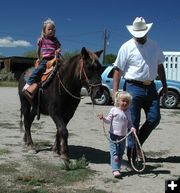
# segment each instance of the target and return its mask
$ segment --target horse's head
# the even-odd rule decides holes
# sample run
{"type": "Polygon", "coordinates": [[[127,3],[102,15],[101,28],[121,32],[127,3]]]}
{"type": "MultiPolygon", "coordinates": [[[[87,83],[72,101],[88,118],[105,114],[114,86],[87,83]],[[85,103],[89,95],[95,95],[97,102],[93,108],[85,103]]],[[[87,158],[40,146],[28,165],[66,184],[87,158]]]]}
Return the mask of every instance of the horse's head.
{"type": "Polygon", "coordinates": [[[83,69],[82,67],[83,72],[81,73],[84,73],[85,81],[83,81],[83,86],[84,86],[90,91],[91,99],[99,97],[103,94],[103,91],[101,83],[101,65],[99,61],[99,58],[103,50],[96,52],[87,51],[86,48],[83,47],[81,51],[82,61],[83,69]]]}

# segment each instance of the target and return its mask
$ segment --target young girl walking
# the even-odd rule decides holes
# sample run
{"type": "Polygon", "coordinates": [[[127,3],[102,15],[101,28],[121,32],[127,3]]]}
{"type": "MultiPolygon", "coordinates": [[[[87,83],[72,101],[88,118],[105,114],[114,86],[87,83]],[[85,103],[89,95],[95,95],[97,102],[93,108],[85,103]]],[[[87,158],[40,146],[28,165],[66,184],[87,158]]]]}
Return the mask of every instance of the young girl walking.
{"type": "Polygon", "coordinates": [[[116,92],[115,96],[115,100],[114,107],[112,107],[109,113],[105,118],[102,113],[98,114],[99,119],[103,120],[105,123],[110,124],[109,134],[110,136],[109,144],[110,152],[110,159],[112,170],[114,177],[119,178],[121,174],[120,173],[122,161],[122,158],[125,150],[126,140],[120,140],[125,137],[127,133],[127,131],[132,131],[133,133],[136,129],[132,126],[131,115],[130,111],[128,109],[132,99],[132,97],[128,92],[124,91],[120,92],[116,92]]]}

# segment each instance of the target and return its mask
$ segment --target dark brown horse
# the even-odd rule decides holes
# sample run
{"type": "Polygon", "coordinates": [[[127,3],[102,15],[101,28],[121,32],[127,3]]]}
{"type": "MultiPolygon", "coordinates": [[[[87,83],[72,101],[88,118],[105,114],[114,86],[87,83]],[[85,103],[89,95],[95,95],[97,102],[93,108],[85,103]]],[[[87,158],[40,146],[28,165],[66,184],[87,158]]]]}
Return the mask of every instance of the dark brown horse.
{"type": "MultiPolygon", "coordinates": [[[[82,48],[81,53],[73,57],[66,61],[60,63],[56,73],[49,84],[43,90],[40,101],[41,101],[39,108],[40,113],[50,116],[53,120],[55,124],[57,129],[55,142],[52,150],[60,154],[62,159],[69,160],[68,139],[68,131],[66,127],[68,123],[73,116],[78,105],[80,101],[80,94],[82,86],[84,86],[91,90],[91,97],[97,97],[98,94],[101,95],[101,77],[100,70],[101,66],[98,59],[102,51],[96,52],[87,51],[85,48],[82,48]]],[[[25,83],[24,74],[22,74],[19,81],[19,94],[21,105],[21,112],[24,117],[24,125],[25,129],[24,140],[27,146],[33,147],[33,142],[31,134],[31,125],[34,119],[37,114],[37,94],[34,99],[34,103],[31,105],[23,94],[22,90],[25,83]]]]}

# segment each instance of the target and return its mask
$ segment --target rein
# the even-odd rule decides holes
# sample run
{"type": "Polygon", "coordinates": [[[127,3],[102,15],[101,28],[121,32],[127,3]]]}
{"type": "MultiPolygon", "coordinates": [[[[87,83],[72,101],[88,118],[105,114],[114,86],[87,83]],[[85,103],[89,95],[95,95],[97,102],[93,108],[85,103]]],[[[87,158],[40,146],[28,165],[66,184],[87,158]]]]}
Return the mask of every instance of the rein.
{"type": "Polygon", "coordinates": [[[65,87],[60,78],[59,73],[58,75],[59,81],[62,86],[67,93],[74,98],[78,100],[82,99],[82,97],[79,97],[74,95],[65,87]]]}

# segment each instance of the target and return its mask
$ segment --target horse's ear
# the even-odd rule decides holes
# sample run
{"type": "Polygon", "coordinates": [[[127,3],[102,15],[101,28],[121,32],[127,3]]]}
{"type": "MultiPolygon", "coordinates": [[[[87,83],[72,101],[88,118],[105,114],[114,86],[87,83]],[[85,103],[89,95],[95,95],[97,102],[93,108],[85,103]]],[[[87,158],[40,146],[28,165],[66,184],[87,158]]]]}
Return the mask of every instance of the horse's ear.
{"type": "Polygon", "coordinates": [[[98,56],[98,59],[104,50],[101,50],[94,53],[98,56]]]}
{"type": "Polygon", "coordinates": [[[89,55],[88,52],[84,46],[81,50],[81,53],[82,57],[87,59],[88,57],[89,59],[89,55]]]}

